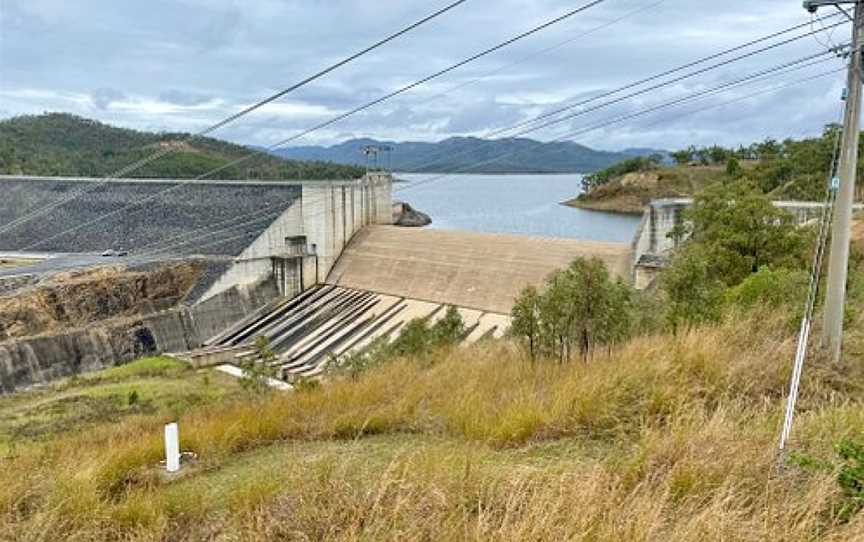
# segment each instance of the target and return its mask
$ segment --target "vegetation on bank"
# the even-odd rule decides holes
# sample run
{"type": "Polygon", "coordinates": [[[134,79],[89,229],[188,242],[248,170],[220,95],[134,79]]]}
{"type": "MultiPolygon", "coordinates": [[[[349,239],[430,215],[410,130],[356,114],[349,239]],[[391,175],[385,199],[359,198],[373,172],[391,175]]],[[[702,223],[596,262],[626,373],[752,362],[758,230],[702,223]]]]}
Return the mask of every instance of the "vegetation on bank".
{"type": "MultiPolygon", "coordinates": [[[[658,285],[645,292],[636,292],[622,282],[613,282],[599,260],[577,260],[570,268],[549,277],[543,292],[529,286],[520,295],[514,307],[512,332],[525,344],[530,355],[540,351],[547,358],[557,354],[561,362],[569,360],[573,344],[577,344],[582,358],[588,358],[596,347],[619,343],[629,337],[648,332],[675,332],[697,325],[716,323],[730,313],[757,307],[788,310],[791,322],[798,313],[808,285],[814,233],[810,227],[799,227],[791,214],[775,206],[751,181],[740,179],[708,187],[695,197],[693,205],[684,211],[683,223],[670,234],[679,238],[680,246],[661,275],[658,285]]],[[[851,272],[851,307],[864,300],[859,283],[864,282],[863,249],[856,244],[851,272]]]]}
{"type": "Polygon", "coordinates": [[[162,149],[171,148],[172,152],[136,170],[131,176],[145,178],[195,178],[212,170],[221,169],[207,178],[222,179],[290,180],[295,179],[347,179],[361,177],[365,171],[359,167],[322,162],[287,160],[263,153],[241,163],[229,166],[232,162],[250,154],[253,149],[207,137],[191,137],[185,133],[150,133],[114,127],[92,120],[62,113],[50,113],[37,116],[22,116],[0,121],[0,174],[48,176],[83,176],[100,177],[110,175],[162,149]]]}
{"type": "MultiPolygon", "coordinates": [[[[0,459],[0,534],[2,540],[74,539],[79,540],[247,540],[251,539],[402,540],[433,539],[512,540],[855,540],[864,525],[864,515],[855,511],[857,474],[855,454],[837,453],[836,446],[864,439],[860,357],[839,368],[819,359],[809,366],[802,388],[802,410],[795,428],[796,464],[777,472],[774,452],[794,343],[782,322],[764,312],[683,333],[646,335],[610,351],[597,352],[590,363],[529,363],[527,355],[507,342],[489,342],[469,348],[448,349],[421,362],[410,355],[375,367],[356,377],[334,377],[324,386],[292,394],[234,394],[175,412],[165,405],[184,400],[188,391],[169,389],[151,404],[158,410],[91,422],[87,431],[65,431],[34,440],[23,439],[0,459]],[[174,479],[162,475],[162,424],[179,417],[183,448],[197,455],[174,479]]],[[[183,371],[175,376],[184,386],[199,388],[214,374],[183,371]]],[[[859,344],[860,322],[856,322],[854,340],[859,344]]]]}
{"type": "MultiPolygon", "coordinates": [[[[638,213],[649,200],[654,198],[691,196],[710,186],[744,180],[772,199],[821,200],[824,196],[826,180],[840,126],[832,124],[827,126],[820,137],[779,141],[769,139],[763,142],[732,149],[716,146],[701,148],[693,147],[671,153],[676,166],[665,166],[651,157],[627,161],[587,176],[583,182],[584,193],[568,203],[575,206],[594,209],[638,213]]],[[[859,180],[864,174],[864,166],[859,166],[859,180]]]]}
{"type": "MultiPolygon", "coordinates": [[[[546,287],[524,294],[513,313],[518,322],[511,339],[455,347],[465,330],[454,308],[435,324],[417,320],[395,345],[328,375],[325,385],[298,387],[295,393],[243,390],[239,382],[224,383],[213,373],[182,368],[167,360],[150,360],[0,400],[0,410],[18,415],[19,426],[52,413],[69,393],[99,395],[107,387],[116,399],[86,421],[57,424],[57,430],[15,434],[15,444],[0,455],[0,540],[236,540],[288,539],[309,540],[719,540],[854,541],[864,529],[864,314],[851,312],[845,363],[838,366],[815,354],[804,375],[791,455],[786,468],[777,470],[776,444],[796,341],[788,320],[800,303],[795,275],[805,269],[807,232],[790,225],[755,187],[740,182],[701,195],[690,217],[691,240],[659,288],[640,295],[610,278],[600,262],[580,260],[551,278],[546,287]],[[163,474],[162,423],[178,419],[183,450],[195,453],[177,477],[163,474]],[[669,302],[678,291],[712,292],[692,299],[685,310],[669,302]],[[722,274],[700,266],[705,254],[722,259],[722,274]],[[705,298],[718,305],[709,315],[700,312],[705,298]],[[708,221],[720,220],[733,231],[714,228],[708,221]],[[173,384],[143,385],[169,376],[173,384]],[[769,228],[763,235],[749,235],[754,226],[769,228]],[[537,332],[532,350],[526,330],[537,332]]],[[[855,259],[851,305],[861,302],[861,257],[855,259]]]]}

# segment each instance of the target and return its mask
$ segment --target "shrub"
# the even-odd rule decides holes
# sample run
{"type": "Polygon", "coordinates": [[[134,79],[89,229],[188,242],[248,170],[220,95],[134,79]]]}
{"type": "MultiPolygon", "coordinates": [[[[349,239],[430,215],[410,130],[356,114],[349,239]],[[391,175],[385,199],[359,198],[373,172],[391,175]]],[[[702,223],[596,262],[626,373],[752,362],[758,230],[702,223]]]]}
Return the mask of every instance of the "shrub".
{"type": "Polygon", "coordinates": [[[779,269],[775,270],[767,266],[748,277],[738,285],[726,291],[724,298],[725,304],[747,308],[759,307],[774,308],[801,305],[806,294],[809,281],[809,276],[806,271],[800,270],[779,269]]]}
{"type": "Polygon", "coordinates": [[[274,364],[277,360],[277,356],[270,346],[269,339],[264,336],[258,336],[254,342],[255,355],[243,360],[240,364],[242,371],[242,376],[240,380],[241,386],[249,392],[260,393],[270,391],[269,380],[277,375],[277,370],[274,364]]]}
{"type": "Polygon", "coordinates": [[[721,303],[724,285],[712,276],[710,257],[699,246],[689,246],[674,257],[669,268],[665,270],[661,277],[661,286],[667,297],[667,322],[674,331],[683,326],[689,326],[718,320],[721,313],[721,303]]]}
{"type": "Polygon", "coordinates": [[[365,348],[333,360],[330,364],[330,370],[337,373],[347,374],[354,380],[371,368],[398,357],[415,356],[426,356],[438,349],[459,344],[465,337],[467,333],[462,317],[454,306],[447,306],[444,316],[430,326],[428,318],[420,318],[409,321],[403,328],[397,337],[391,342],[389,337],[381,336],[374,340],[365,348]]]}
{"type": "Polygon", "coordinates": [[[656,168],[664,158],[660,155],[655,154],[647,157],[636,157],[620,162],[600,171],[584,176],[582,180],[583,191],[587,192],[605,184],[616,178],[630,173],[637,172],[648,171],[656,168]]]}
{"type": "Polygon", "coordinates": [[[566,269],[551,276],[546,283],[545,289],[541,294],[531,287],[524,289],[517,299],[511,313],[512,318],[511,333],[526,343],[532,360],[539,356],[556,359],[560,362],[568,361],[577,350],[583,359],[587,358],[596,347],[622,340],[628,336],[631,325],[632,293],[629,287],[620,281],[612,281],[602,260],[578,258],[566,269]]]}
{"type": "Polygon", "coordinates": [[[864,508],[864,445],[848,440],[843,440],[837,447],[837,453],[842,461],[837,477],[838,482],[847,500],[843,510],[843,515],[850,516],[864,508]]]}
{"type": "Polygon", "coordinates": [[[667,316],[673,330],[683,325],[690,325],[718,320],[725,303],[751,307],[759,303],[770,303],[775,307],[799,298],[806,284],[807,249],[812,239],[810,231],[797,227],[789,213],[774,206],[769,199],[743,180],[726,185],[714,185],[695,198],[693,207],[685,211],[685,220],[670,233],[680,240],[687,239],[661,278],[661,284],[669,300],[667,316]]]}

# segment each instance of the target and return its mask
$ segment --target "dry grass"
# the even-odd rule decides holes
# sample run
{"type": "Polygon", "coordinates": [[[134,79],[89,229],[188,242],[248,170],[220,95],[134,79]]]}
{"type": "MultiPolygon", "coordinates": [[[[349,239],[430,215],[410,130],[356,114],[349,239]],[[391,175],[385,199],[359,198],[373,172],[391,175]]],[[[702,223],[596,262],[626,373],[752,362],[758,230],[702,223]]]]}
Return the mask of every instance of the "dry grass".
{"type": "MultiPolygon", "coordinates": [[[[794,343],[784,329],[750,319],[684,335],[642,338],[588,364],[530,364],[505,341],[441,353],[434,364],[408,359],[388,364],[355,381],[333,381],[320,389],[192,409],[180,418],[183,447],[199,454],[199,462],[187,468],[182,478],[168,482],[159,473],[161,417],[139,416],[95,428],[93,432],[30,445],[16,457],[3,460],[0,476],[0,540],[494,540],[781,540],[861,540],[864,516],[841,522],[835,512],[842,498],[831,474],[791,468],[776,472],[774,451],[794,343]]],[[[844,436],[864,436],[860,359],[839,370],[816,360],[808,369],[795,436],[796,449],[830,460],[833,445],[844,436]]]]}

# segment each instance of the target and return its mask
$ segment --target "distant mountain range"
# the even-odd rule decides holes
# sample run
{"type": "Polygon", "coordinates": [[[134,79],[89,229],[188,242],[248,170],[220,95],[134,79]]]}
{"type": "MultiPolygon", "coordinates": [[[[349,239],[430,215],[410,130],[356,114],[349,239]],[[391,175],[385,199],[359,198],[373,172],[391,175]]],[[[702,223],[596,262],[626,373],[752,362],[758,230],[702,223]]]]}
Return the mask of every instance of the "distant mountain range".
{"type": "MultiPolygon", "coordinates": [[[[362,150],[368,146],[387,146],[391,148],[389,163],[394,171],[405,172],[524,173],[589,173],[636,156],[644,156],[659,152],[665,156],[667,152],[650,149],[629,149],[619,152],[600,151],[572,142],[555,142],[547,143],[525,138],[487,140],[470,137],[452,137],[436,143],[380,141],[366,138],[349,140],[333,146],[302,146],[276,150],[274,154],[285,159],[323,161],[349,165],[366,165],[366,157],[362,150]]],[[[383,164],[389,159],[382,156],[378,160],[383,164]]]]}

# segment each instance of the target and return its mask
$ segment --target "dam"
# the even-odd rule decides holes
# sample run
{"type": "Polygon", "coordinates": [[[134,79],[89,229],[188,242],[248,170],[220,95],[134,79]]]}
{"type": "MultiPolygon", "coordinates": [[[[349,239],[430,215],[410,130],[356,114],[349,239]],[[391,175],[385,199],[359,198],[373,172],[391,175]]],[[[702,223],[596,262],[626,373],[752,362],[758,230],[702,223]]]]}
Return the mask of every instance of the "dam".
{"type": "MultiPolygon", "coordinates": [[[[359,179],[324,181],[205,181],[125,179],[106,182],[94,179],[0,177],[0,187],[6,197],[0,200],[0,259],[9,263],[0,268],[0,301],[28,291],[36,292],[53,276],[75,269],[120,265],[146,279],[153,269],[192,261],[198,272],[187,291],[172,293],[169,300],[147,301],[147,288],[135,295],[145,300],[131,322],[100,306],[128,306],[127,301],[106,298],[97,302],[102,320],[51,334],[17,335],[13,331],[27,327],[17,314],[0,312],[0,392],[121,363],[145,354],[174,353],[197,365],[234,365],[255,355],[255,338],[267,337],[277,358],[274,363],[284,379],[321,374],[334,359],[359,351],[377,340],[393,340],[412,319],[438,320],[450,305],[457,308],[467,327],[466,343],[503,335],[509,326],[509,314],[517,295],[528,285],[540,286],[548,276],[578,257],[600,258],[613,275],[644,289],[652,284],[677,244],[668,232],[682,223],[690,198],[670,198],[650,201],[631,244],[536,236],[394,226],[393,177],[385,172],[371,172],[359,179]],[[27,222],[27,212],[44,203],[59,202],[46,219],[27,222]],[[87,197],[64,202],[64,194],[87,190],[87,197]]],[[[818,203],[775,201],[804,225],[823,209],[818,203]]]]}
{"type": "MultiPolygon", "coordinates": [[[[469,330],[466,342],[503,334],[509,325],[509,310],[522,287],[538,284],[578,256],[602,258],[613,273],[625,279],[630,273],[631,252],[628,244],[400,227],[393,225],[392,176],[385,172],[369,172],[360,179],[323,181],[197,181],[162,179],[95,179],[44,177],[0,177],[4,198],[0,202],[0,254],[30,263],[0,270],[0,296],[13,296],[22,291],[37,291],[46,280],[65,272],[116,264],[141,274],[160,266],[192,261],[201,271],[193,285],[169,306],[146,303],[137,314],[106,314],[105,320],[47,335],[19,336],[0,341],[0,390],[7,391],[121,363],[146,354],[178,353],[198,364],[235,363],[248,355],[254,338],[266,335],[274,346],[283,376],[320,374],[330,359],[364,347],[379,337],[394,338],[412,318],[438,319],[449,304],[458,308],[469,330]],[[51,212],[37,220],[27,220],[28,213],[47,204],[51,212]],[[82,192],[87,196],[67,199],[64,195],[82,192]]],[[[12,313],[8,325],[18,325],[12,313]]]]}

